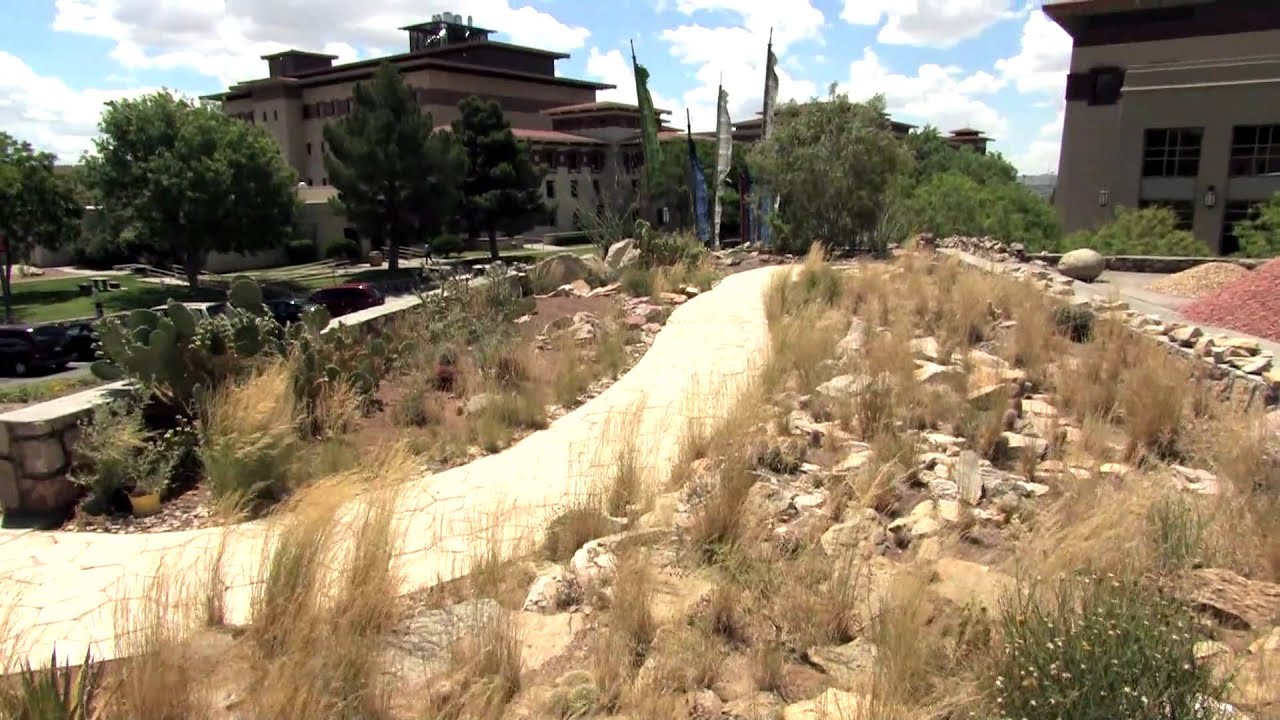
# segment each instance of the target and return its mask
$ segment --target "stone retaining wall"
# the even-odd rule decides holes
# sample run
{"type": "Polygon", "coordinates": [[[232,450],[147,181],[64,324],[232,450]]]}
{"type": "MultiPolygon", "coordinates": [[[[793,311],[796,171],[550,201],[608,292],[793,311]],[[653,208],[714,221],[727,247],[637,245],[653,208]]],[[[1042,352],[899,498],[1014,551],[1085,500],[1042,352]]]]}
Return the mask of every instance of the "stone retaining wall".
{"type": "MultiPolygon", "coordinates": [[[[1173,257],[1151,256],[1106,256],[1106,268],[1112,271],[1167,274],[1177,273],[1208,262],[1221,262],[1235,264],[1248,269],[1253,269],[1265,263],[1267,259],[1255,259],[1224,257],[1173,257]]],[[[1062,254],[1041,253],[1027,255],[1029,261],[1041,260],[1051,267],[1056,266],[1062,254]]]]}
{"type": "MultiPolygon", "coordinates": [[[[67,475],[75,445],[81,431],[80,421],[91,416],[97,407],[128,391],[128,382],[117,382],[100,387],[0,414],[0,506],[6,516],[38,516],[63,511],[72,505],[79,495],[79,489],[67,475]]],[[[361,325],[376,330],[385,318],[421,304],[420,296],[389,297],[386,304],[334,319],[326,331],[339,326],[361,325]]]]}

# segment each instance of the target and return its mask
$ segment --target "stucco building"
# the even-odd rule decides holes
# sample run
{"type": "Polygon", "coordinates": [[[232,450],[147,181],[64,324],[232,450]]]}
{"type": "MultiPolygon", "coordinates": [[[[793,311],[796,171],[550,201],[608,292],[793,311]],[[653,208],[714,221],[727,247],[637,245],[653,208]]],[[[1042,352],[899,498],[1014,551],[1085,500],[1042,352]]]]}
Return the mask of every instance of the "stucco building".
{"type": "Polygon", "coordinates": [[[530,143],[535,160],[549,169],[542,191],[551,211],[541,224],[528,234],[536,236],[575,230],[578,210],[596,206],[612,185],[638,183],[641,160],[639,145],[640,112],[636,106],[597,101],[596,93],[613,85],[557,76],[555,63],[568,55],[491,40],[492,31],[474,26],[470,20],[447,12],[426,23],[405,27],[408,52],[335,66],[335,56],[295,50],[264,56],[268,77],[239,83],[215,96],[227,114],[266,128],[305,186],[299,193],[304,202],[303,225],[321,245],[341,236],[358,237],[355,231],[328,210],[327,199],[334,195],[323,161],[329,150],[323,137],[323,126],[350,113],[354,84],[370,78],[382,63],[391,63],[399,70],[425,112],[430,113],[437,127],[446,126],[458,117],[457,103],[472,94],[499,102],[517,137],[530,143]]]}
{"type": "Polygon", "coordinates": [[[1116,207],[1170,206],[1178,215],[1182,225],[1218,254],[1237,251],[1234,224],[1247,217],[1253,205],[1280,191],[1280,3],[1275,0],[1047,0],[1043,10],[1072,36],[1073,41],[1055,205],[1066,231],[1091,228],[1112,219],[1116,207]]]}

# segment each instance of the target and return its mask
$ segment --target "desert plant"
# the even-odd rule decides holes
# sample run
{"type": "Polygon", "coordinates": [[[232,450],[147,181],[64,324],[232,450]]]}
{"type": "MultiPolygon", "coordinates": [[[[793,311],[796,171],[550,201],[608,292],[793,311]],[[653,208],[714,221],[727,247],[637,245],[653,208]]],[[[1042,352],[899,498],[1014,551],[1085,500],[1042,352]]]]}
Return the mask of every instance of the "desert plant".
{"type": "Polygon", "coordinates": [[[608,535],[616,529],[614,523],[603,513],[588,504],[570,508],[553,518],[545,530],[543,544],[543,553],[548,559],[561,562],[569,560],[577,550],[591,540],[608,535]]]}
{"type": "Polygon", "coordinates": [[[653,580],[647,560],[640,552],[623,554],[618,563],[618,577],[628,579],[616,585],[609,615],[609,631],[622,639],[626,652],[624,659],[637,669],[643,664],[657,635],[658,624],[653,611],[653,580]]]}
{"type": "Polygon", "coordinates": [[[330,241],[324,248],[324,255],[326,259],[335,260],[344,260],[354,262],[360,261],[362,254],[362,250],[360,244],[356,241],[345,237],[330,241]]]}
{"type": "Polygon", "coordinates": [[[1017,592],[1003,607],[1000,618],[1005,643],[988,680],[988,694],[1002,717],[1044,717],[1044,713],[1081,720],[1131,718],[1162,720],[1169,718],[1209,719],[1217,713],[1204,700],[1216,691],[1208,665],[1193,652],[1198,636],[1194,619],[1180,604],[1129,578],[1104,576],[1063,578],[1045,595],[1026,590],[1017,592]]]}
{"type": "Polygon", "coordinates": [[[1163,571],[1172,572],[1196,566],[1203,558],[1206,542],[1206,534],[1209,528],[1206,519],[1192,502],[1182,497],[1170,495],[1153,504],[1148,513],[1157,566],[1163,571]]]}
{"type": "Polygon", "coordinates": [[[653,275],[651,270],[634,266],[624,269],[619,280],[624,292],[631,297],[647,297],[653,294],[653,275]]]}
{"type": "Polygon", "coordinates": [[[83,423],[82,435],[77,445],[77,451],[82,461],[72,472],[72,479],[90,492],[85,508],[90,512],[104,513],[119,508],[125,492],[161,493],[166,489],[178,464],[184,458],[185,448],[175,440],[179,434],[175,431],[164,437],[154,438],[147,430],[140,409],[130,401],[104,405],[96,408],[91,419],[83,423]]]}
{"type": "Polygon", "coordinates": [[[53,649],[48,667],[35,668],[28,662],[17,675],[16,687],[0,689],[0,714],[13,720],[88,720],[93,717],[94,699],[100,688],[102,676],[101,666],[92,659],[91,652],[87,650],[81,666],[77,670],[68,662],[64,665],[58,665],[57,649],[53,649]]]}
{"type": "Polygon", "coordinates": [[[290,265],[297,265],[311,263],[315,261],[318,256],[316,244],[313,240],[306,238],[300,238],[289,241],[285,246],[285,255],[287,260],[290,265]]]}
{"type": "Polygon", "coordinates": [[[1076,343],[1085,343],[1092,337],[1095,315],[1090,307],[1083,305],[1070,304],[1056,307],[1053,312],[1053,323],[1058,333],[1076,343]]]}

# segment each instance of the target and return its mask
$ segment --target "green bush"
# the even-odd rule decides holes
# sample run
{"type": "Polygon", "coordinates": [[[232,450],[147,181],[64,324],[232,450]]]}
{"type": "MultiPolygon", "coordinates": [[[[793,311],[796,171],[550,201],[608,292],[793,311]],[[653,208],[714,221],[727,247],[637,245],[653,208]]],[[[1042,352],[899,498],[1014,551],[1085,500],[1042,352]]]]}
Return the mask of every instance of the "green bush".
{"type": "Polygon", "coordinates": [[[173,443],[150,438],[141,413],[132,403],[102,405],[95,410],[92,420],[84,423],[81,437],[75,446],[81,461],[71,474],[72,480],[90,492],[85,508],[90,513],[106,513],[121,508],[126,493],[131,491],[164,492],[176,466],[181,459],[182,448],[173,443]]]}
{"type": "Polygon", "coordinates": [[[460,254],[465,248],[465,242],[464,238],[456,234],[445,234],[431,239],[428,244],[429,249],[432,256],[441,257],[460,254]]]}
{"type": "Polygon", "coordinates": [[[1280,192],[1256,207],[1256,214],[1247,220],[1237,225],[1235,233],[1239,241],[1238,255],[1253,258],[1268,258],[1280,255],[1280,192]]]}
{"type": "Polygon", "coordinates": [[[1033,251],[1053,247],[1060,233],[1053,209],[1047,202],[1016,182],[992,179],[983,184],[957,171],[927,177],[914,190],[905,204],[905,211],[914,232],[929,232],[939,237],[959,235],[992,237],[1009,243],[1020,242],[1033,251]]]}
{"type": "Polygon", "coordinates": [[[331,260],[348,260],[354,262],[361,260],[362,256],[362,250],[359,243],[351,239],[345,237],[340,239],[335,239],[325,246],[324,253],[325,258],[331,260]]]}
{"type": "Polygon", "coordinates": [[[620,278],[620,283],[625,293],[632,297],[649,297],[653,291],[653,277],[651,271],[637,267],[630,267],[623,271],[620,278]]]}
{"type": "Polygon", "coordinates": [[[310,263],[316,261],[318,256],[316,246],[312,240],[306,239],[296,239],[288,242],[285,247],[285,253],[288,264],[297,265],[310,263]]]}
{"type": "Polygon", "coordinates": [[[1056,331],[1073,342],[1080,343],[1088,342],[1092,335],[1095,319],[1095,315],[1090,307],[1079,305],[1065,305],[1054,308],[1053,319],[1056,331]]]}
{"type": "Polygon", "coordinates": [[[1062,252],[1082,248],[1090,248],[1109,256],[1123,255],[1180,256],[1206,256],[1210,249],[1187,232],[1177,229],[1177,217],[1171,209],[1159,205],[1138,210],[1122,207],[1116,209],[1115,219],[1092,232],[1080,231],[1063,238],[1057,249],[1062,252]]]}
{"type": "Polygon", "coordinates": [[[673,234],[661,234],[648,230],[638,233],[637,245],[640,255],[642,265],[648,267],[687,265],[697,264],[705,255],[707,249],[696,237],[689,233],[673,234]]]}
{"type": "Polygon", "coordinates": [[[1180,604],[1138,581],[1109,577],[1074,577],[1060,581],[1048,598],[1023,591],[1001,611],[1006,648],[996,661],[993,676],[988,678],[988,690],[1001,718],[1070,718],[1074,720],[1113,720],[1120,717],[1137,720],[1209,720],[1215,712],[1203,702],[1217,690],[1208,666],[1193,652],[1198,636],[1193,616],[1180,604]]]}

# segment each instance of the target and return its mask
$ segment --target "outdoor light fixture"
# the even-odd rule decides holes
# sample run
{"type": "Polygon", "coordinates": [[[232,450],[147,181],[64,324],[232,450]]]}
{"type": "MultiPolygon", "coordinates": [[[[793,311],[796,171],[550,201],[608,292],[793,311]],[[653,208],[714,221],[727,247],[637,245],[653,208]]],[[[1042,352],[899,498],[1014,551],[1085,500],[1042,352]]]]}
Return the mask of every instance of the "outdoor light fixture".
{"type": "Polygon", "coordinates": [[[1205,207],[1211,209],[1216,206],[1217,198],[1216,190],[1215,186],[1210,185],[1205,193],[1203,201],[1205,207]]]}
{"type": "Polygon", "coordinates": [[[1109,190],[1105,189],[1099,190],[1098,199],[1098,203],[1100,207],[1106,207],[1109,203],[1109,190]]]}

